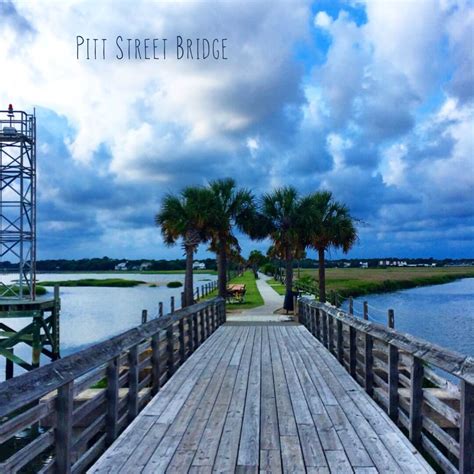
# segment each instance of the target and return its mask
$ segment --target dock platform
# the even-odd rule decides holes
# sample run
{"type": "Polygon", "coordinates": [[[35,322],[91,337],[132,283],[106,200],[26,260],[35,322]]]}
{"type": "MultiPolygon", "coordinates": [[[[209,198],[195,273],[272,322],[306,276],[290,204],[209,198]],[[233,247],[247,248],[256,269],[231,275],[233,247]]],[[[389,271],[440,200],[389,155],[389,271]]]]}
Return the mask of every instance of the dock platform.
{"type": "Polygon", "coordinates": [[[92,473],[225,473],[235,472],[286,473],[394,473],[435,472],[385,413],[352,378],[333,355],[302,325],[276,324],[242,324],[224,324],[197,349],[110,447],[88,471],[92,473]]]}

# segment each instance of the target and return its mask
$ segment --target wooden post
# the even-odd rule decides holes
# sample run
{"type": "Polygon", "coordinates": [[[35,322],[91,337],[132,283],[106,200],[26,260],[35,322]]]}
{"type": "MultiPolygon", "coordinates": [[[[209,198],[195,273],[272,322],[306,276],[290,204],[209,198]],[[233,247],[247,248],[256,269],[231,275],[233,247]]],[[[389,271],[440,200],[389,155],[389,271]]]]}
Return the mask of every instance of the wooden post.
{"type": "Polygon", "coordinates": [[[189,355],[190,354],[192,354],[195,349],[194,348],[194,342],[193,321],[193,315],[191,315],[186,318],[187,326],[188,346],[189,355]]]}
{"type": "Polygon", "coordinates": [[[115,356],[108,364],[106,373],[107,381],[106,397],[107,403],[106,430],[106,438],[108,446],[116,439],[118,432],[118,428],[117,424],[118,420],[118,405],[119,399],[118,395],[119,385],[119,357],[115,356]]]}
{"type": "Polygon", "coordinates": [[[293,314],[295,317],[298,313],[298,303],[297,296],[293,296],[293,314]]]}
{"type": "Polygon", "coordinates": [[[158,317],[163,317],[163,303],[161,302],[159,302],[159,308],[158,317]]]}
{"type": "Polygon", "coordinates": [[[55,432],[56,467],[58,472],[68,474],[71,472],[72,453],[72,434],[73,418],[74,382],[72,381],[58,388],[56,406],[57,424],[55,432]]]}
{"type": "Polygon", "coordinates": [[[325,311],[323,309],[322,311],[322,325],[323,339],[323,343],[325,347],[328,347],[328,338],[327,315],[325,311]]]}
{"type": "Polygon", "coordinates": [[[146,309],[142,310],[142,324],[145,324],[147,321],[148,317],[148,313],[146,309]]]}
{"type": "Polygon", "coordinates": [[[460,388],[461,390],[460,418],[460,431],[459,444],[460,448],[459,463],[459,472],[465,474],[474,472],[474,386],[463,380],[461,380],[460,388]]]}
{"type": "Polygon", "coordinates": [[[315,320],[316,326],[316,336],[319,341],[321,341],[321,316],[320,318],[321,313],[319,309],[320,308],[316,308],[315,320]]]}
{"type": "Polygon", "coordinates": [[[180,365],[184,363],[186,359],[185,337],[184,324],[184,318],[181,318],[178,323],[178,329],[179,335],[178,333],[179,347],[180,361],[180,365]]]}
{"type": "Polygon", "coordinates": [[[54,285],[54,304],[52,318],[52,327],[53,351],[53,355],[52,359],[55,360],[59,359],[60,355],[60,289],[59,285],[54,285]]]}
{"type": "Polygon", "coordinates": [[[171,296],[170,299],[170,312],[173,313],[174,313],[175,309],[175,300],[174,296],[171,296]]]}
{"type": "Polygon", "coordinates": [[[398,386],[399,382],[398,369],[398,361],[399,363],[398,348],[390,343],[388,346],[388,380],[389,400],[388,413],[391,419],[396,423],[398,422],[398,412],[399,407],[398,386]]]}
{"type": "Polygon", "coordinates": [[[356,378],[357,351],[357,336],[356,329],[350,325],[349,330],[349,370],[352,377],[356,378]]]}
{"type": "MultiPolygon", "coordinates": [[[[8,380],[14,377],[14,365],[13,361],[8,358],[6,358],[5,363],[5,379],[8,380]]],[[[14,349],[13,347],[9,349],[5,349],[5,351],[11,353],[13,357],[14,353],[14,349]]]]}
{"type": "Polygon", "coordinates": [[[214,332],[216,328],[215,307],[214,303],[211,307],[211,334],[214,333],[214,332]]]}
{"type": "Polygon", "coordinates": [[[206,340],[209,336],[211,332],[210,315],[209,307],[206,307],[205,310],[205,338],[206,340]]]}
{"type": "Polygon", "coordinates": [[[410,440],[415,447],[419,447],[421,444],[422,418],[423,391],[422,386],[424,372],[422,360],[417,357],[413,357],[413,362],[410,383],[410,399],[409,422],[409,436],[410,440]]]}
{"type": "Polygon", "coordinates": [[[365,389],[367,393],[371,396],[373,395],[373,379],[374,381],[373,372],[373,339],[371,335],[365,334],[365,355],[364,359],[365,367],[364,373],[365,379],[365,389]]]}
{"type": "Polygon", "coordinates": [[[181,308],[185,308],[186,307],[185,300],[185,296],[184,292],[181,292],[180,298],[181,302],[181,308]]]}
{"type": "Polygon", "coordinates": [[[193,336],[193,351],[195,351],[199,346],[199,341],[198,322],[198,315],[197,313],[193,313],[192,317],[193,333],[192,338],[193,336]]]}
{"type": "Polygon", "coordinates": [[[368,303],[369,302],[365,301],[363,303],[363,318],[364,320],[368,320],[369,319],[368,312],[368,303]]]}
{"type": "Polygon", "coordinates": [[[199,287],[196,287],[196,301],[199,301],[200,297],[200,292],[199,287]]]}
{"type": "Polygon", "coordinates": [[[388,327],[393,329],[395,326],[394,314],[394,310],[393,309],[389,309],[388,312],[388,318],[387,323],[388,327]]]}
{"type": "Polygon", "coordinates": [[[137,415],[138,413],[138,385],[139,381],[138,358],[138,345],[132,346],[129,351],[128,356],[129,373],[128,375],[129,379],[128,404],[128,419],[130,423],[137,415]]]}
{"type": "Polygon", "coordinates": [[[222,319],[222,324],[226,323],[227,318],[226,309],[226,305],[225,301],[224,301],[220,303],[222,313],[223,321],[222,319]]]}
{"type": "Polygon", "coordinates": [[[160,386],[160,370],[159,347],[159,332],[152,336],[151,345],[152,353],[151,357],[152,373],[152,394],[154,395],[159,392],[160,386]]]}
{"type": "Polygon", "coordinates": [[[349,314],[352,315],[354,314],[353,307],[353,299],[351,295],[349,298],[349,314]]]}
{"type": "Polygon", "coordinates": [[[327,312],[328,322],[328,349],[330,353],[334,353],[334,320],[333,316],[328,313],[327,312]]]}
{"type": "Polygon", "coordinates": [[[175,366],[174,355],[174,328],[172,323],[167,327],[166,332],[166,337],[167,367],[168,379],[173,375],[175,366]]]}
{"type": "Polygon", "coordinates": [[[33,324],[32,347],[32,368],[36,368],[40,366],[40,360],[42,348],[41,337],[41,324],[40,320],[41,316],[33,318],[33,324]]]}
{"type": "Polygon", "coordinates": [[[336,325],[337,323],[337,356],[339,361],[343,366],[344,364],[344,357],[343,336],[343,328],[342,321],[338,320],[337,319],[336,325]]]}
{"type": "Polygon", "coordinates": [[[206,337],[205,328],[205,317],[204,312],[205,311],[201,310],[198,315],[199,319],[200,331],[200,336],[199,345],[202,344],[206,337]]]}

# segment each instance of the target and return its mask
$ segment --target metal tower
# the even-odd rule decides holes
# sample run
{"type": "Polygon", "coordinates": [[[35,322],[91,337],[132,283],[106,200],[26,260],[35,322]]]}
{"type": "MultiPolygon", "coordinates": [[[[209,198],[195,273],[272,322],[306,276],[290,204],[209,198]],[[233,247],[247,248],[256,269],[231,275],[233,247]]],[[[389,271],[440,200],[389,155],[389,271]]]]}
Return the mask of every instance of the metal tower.
{"type": "Polygon", "coordinates": [[[0,270],[18,273],[18,280],[7,284],[0,282],[0,298],[18,299],[22,300],[27,299],[33,301],[35,297],[36,228],[36,117],[23,111],[14,111],[11,103],[7,110],[0,110],[0,270]]]}

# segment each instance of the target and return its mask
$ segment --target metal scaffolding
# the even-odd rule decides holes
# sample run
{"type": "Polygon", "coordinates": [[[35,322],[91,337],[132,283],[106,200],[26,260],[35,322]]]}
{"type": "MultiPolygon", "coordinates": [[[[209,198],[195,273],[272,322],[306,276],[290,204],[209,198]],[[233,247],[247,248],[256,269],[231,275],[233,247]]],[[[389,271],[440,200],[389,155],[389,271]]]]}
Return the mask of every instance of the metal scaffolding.
{"type": "Polygon", "coordinates": [[[35,299],[36,223],[36,117],[23,111],[17,111],[10,105],[8,110],[0,110],[0,268],[4,271],[18,273],[18,279],[7,283],[0,283],[0,298],[17,299],[22,300],[27,299],[32,301],[35,299]]]}

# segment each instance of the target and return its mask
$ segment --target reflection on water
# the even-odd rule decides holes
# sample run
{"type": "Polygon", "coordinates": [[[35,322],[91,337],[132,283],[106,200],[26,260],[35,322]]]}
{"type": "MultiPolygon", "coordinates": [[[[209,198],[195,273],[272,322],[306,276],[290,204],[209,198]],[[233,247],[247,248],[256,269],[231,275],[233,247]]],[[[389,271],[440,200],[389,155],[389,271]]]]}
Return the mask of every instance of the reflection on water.
{"type": "MultiPolygon", "coordinates": [[[[395,328],[400,331],[408,333],[437,344],[468,355],[474,356],[474,278],[468,278],[446,284],[416,288],[392,293],[366,296],[354,299],[354,308],[356,315],[361,316],[363,301],[368,301],[370,319],[383,324],[387,324],[387,308],[395,309],[395,328]]],[[[347,301],[342,307],[347,310],[347,301]]]]}
{"type": "MultiPolygon", "coordinates": [[[[170,309],[170,297],[175,296],[176,307],[180,307],[180,299],[183,288],[167,288],[166,283],[170,281],[179,281],[184,282],[184,274],[114,274],[94,273],[86,274],[38,274],[38,281],[54,280],[68,280],[88,278],[102,279],[116,277],[133,280],[139,280],[157,284],[157,288],[144,285],[130,288],[68,287],[61,288],[60,346],[62,356],[75,352],[89,345],[104,340],[136,326],[141,323],[141,313],[143,309],[148,309],[149,319],[157,317],[159,301],[163,302],[165,315],[170,309]]],[[[217,276],[206,274],[195,274],[194,279],[194,285],[199,287],[207,282],[215,280],[217,276]]],[[[31,360],[31,349],[23,344],[16,346],[15,351],[19,356],[31,360]]],[[[5,323],[17,330],[25,326],[26,320],[10,319],[5,323]]],[[[4,380],[5,370],[5,359],[0,356],[0,380],[4,380]]],[[[0,275],[0,281],[8,282],[17,275],[0,275]]],[[[21,374],[21,369],[15,366],[15,375],[21,374]]],[[[52,297],[52,288],[49,288],[50,293],[52,297]]]]}

